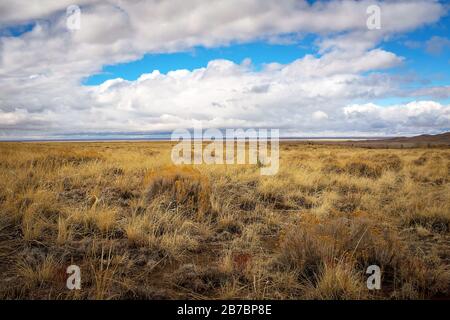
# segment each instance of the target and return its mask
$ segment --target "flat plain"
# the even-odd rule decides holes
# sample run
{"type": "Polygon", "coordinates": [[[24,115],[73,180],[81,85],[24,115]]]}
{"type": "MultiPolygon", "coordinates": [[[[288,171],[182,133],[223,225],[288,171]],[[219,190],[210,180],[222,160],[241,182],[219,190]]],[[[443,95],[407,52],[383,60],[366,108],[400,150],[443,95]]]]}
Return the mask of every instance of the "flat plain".
{"type": "Polygon", "coordinates": [[[0,143],[0,298],[13,299],[203,299],[207,298],[256,299],[448,299],[450,283],[450,151],[449,147],[389,148],[365,148],[348,145],[326,145],[289,141],[280,143],[280,169],[276,176],[260,176],[260,165],[213,165],[173,166],[170,156],[172,142],[92,142],[0,143]],[[66,286],[66,267],[73,264],[81,268],[81,290],[69,290],[66,286]],[[369,265],[379,265],[382,273],[381,290],[368,290],[366,269],[369,265]]]}

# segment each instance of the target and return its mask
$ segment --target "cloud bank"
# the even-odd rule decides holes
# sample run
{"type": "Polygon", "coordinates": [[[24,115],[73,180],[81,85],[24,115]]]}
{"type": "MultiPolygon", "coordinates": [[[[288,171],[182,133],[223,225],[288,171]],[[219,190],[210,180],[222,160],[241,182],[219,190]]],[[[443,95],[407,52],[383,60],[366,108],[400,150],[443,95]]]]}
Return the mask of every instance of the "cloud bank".
{"type": "Polygon", "coordinates": [[[383,40],[437,21],[446,13],[446,9],[437,1],[329,1],[310,4],[305,1],[266,1],[256,0],[204,1],[93,1],[78,1],[82,11],[80,30],[71,31],[66,28],[66,8],[72,1],[41,1],[37,4],[26,1],[3,2],[0,6],[0,28],[7,29],[14,26],[33,23],[32,30],[17,36],[0,36],[0,134],[6,137],[81,132],[167,131],[200,123],[205,127],[279,127],[289,134],[312,135],[330,134],[335,135],[406,134],[422,132],[438,132],[450,128],[449,106],[431,100],[410,102],[403,105],[379,106],[369,102],[391,96],[446,95],[449,87],[439,87],[405,92],[396,77],[384,71],[404,63],[401,57],[378,46],[383,40]],[[134,82],[116,78],[97,86],[83,86],[82,81],[88,76],[101,71],[102,66],[136,60],[146,53],[165,53],[187,50],[196,46],[214,47],[252,41],[282,42],[294,35],[301,35],[316,34],[316,54],[304,56],[288,64],[268,63],[261,71],[253,68],[249,59],[240,64],[225,60],[212,60],[203,68],[192,70],[175,70],[163,75],[158,70],[143,70],[143,75],[134,82]],[[368,6],[375,3],[381,6],[383,27],[379,30],[368,30],[366,24],[368,6]]]}

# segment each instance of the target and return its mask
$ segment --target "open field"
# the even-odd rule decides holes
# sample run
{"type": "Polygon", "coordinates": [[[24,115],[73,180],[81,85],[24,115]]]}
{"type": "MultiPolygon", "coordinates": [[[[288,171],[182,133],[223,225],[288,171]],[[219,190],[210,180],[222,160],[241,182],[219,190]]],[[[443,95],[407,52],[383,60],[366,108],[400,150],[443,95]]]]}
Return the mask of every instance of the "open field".
{"type": "Polygon", "coordinates": [[[450,148],[370,149],[286,142],[280,144],[280,170],[276,176],[260,176],[258,165],[198,165],[194,167],[174,167],[170,161],[171,142],[108,142],[56,143],[0,143],[0,298],[63,299],[172,299],[176,298],[321,299],[385,299],[450,298],[450,148]],[[374,263],[382,269],[382,290],[369,291],[366,286],[366,268],[374,263]],[[67,290],[66,285],[66,267],[74,263],[81,268],[81,290],[67,290]]]}

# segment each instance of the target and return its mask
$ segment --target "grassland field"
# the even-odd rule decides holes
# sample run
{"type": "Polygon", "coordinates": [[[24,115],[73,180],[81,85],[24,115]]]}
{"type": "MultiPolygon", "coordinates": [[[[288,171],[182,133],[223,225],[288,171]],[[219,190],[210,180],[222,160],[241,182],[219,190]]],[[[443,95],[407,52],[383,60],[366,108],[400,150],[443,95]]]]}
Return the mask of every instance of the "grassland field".
{"type": "Polygon", "coordinates": [[[448,299],[450,295],[450,148],[372,149],[335,145],[303,144],[290,141],[280,143],[280,165],[278,175],[261,177],[258,165],[212,165],[174,166],[170,157],[172,142],[94,142],[0,143],[0,298],[7,299],[220,299],[448,299]],[[380,290],[367,290],[365,269],[372,264],[380,265],[383,282],[380,290]],[[66,286],[66,267],[73,264],[81,268],[81,290],[68,290],[66,286]]]}

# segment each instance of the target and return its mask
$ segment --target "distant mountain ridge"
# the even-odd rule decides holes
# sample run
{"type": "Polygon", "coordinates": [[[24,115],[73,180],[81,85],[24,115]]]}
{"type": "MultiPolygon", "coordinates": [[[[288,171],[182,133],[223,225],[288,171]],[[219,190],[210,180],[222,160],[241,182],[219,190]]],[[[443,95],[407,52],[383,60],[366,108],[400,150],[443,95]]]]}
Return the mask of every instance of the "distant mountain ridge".
{"type": "Polygon", "coordinates": [[[331,145],[349,145],[357,147],[374,148],[399,148],[432,147],[450,147],[450,132],[446,132],[444,133],[432,135],[426,134],[410,137],[397,137],[389,138],[371,139],[367,139],[356,141],[346,140],[348,141],[310,141],[304,143],[311,143],[331,145]]]}
{"type": "Polygon", "coordinates": [[[450,143],[450,132],[445,132],[445,133],[433,135],[425,134],[420,135],[411,137],[404,137],[392,138],[383,140],[383,141],[398,142],[419,143],[428,143],[426,142],[435,143],[444,143],[442,144],[450,143]]]}

